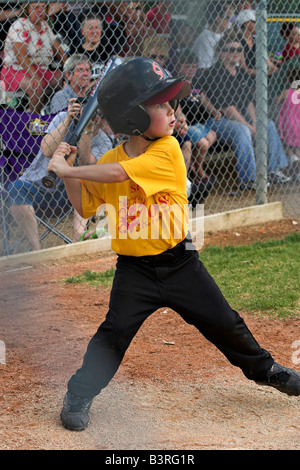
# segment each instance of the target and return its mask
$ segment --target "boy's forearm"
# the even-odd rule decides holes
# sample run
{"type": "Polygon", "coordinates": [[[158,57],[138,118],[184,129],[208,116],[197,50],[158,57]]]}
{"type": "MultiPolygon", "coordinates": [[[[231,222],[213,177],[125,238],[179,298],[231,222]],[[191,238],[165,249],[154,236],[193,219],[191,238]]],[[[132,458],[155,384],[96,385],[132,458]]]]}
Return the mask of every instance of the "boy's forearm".
{"type": "Polygon", "coordinates": [[[128,177],[125,171],[119,163],[105,163],[104,164],[98,165],[81,166],[79,167],[69,166],[65,168],[63,177],[66,191],[72,205],[77,211],[82,218],[83,216],[81,199],[82,189],[80,179],[93,181],[101,183],[113,183],[125,181],[128,177]]]}
{"type": "Polygon", "coordinates": [[[102,164],[74,167],[65,167],[63,177],[65,179],[80,179],[102,183],[116,183],[125,181],[129,178],[127,174],[123,168],[119,163],[104,163],[102,164]]]}
{"type": "Polygon", "coordinates": [[[129,179],[129,177],[120,163],[104,163],[81,166],[73,166],[75,162],[77,152],[77,148],[74,146],[70,146],[67,142],[62,142],[54,154],[48,165],[48,171],[52,171],[60,178],[65,180],[68,179],[86,180],[101,183],[117,183],[125,181],[129,179]]]}

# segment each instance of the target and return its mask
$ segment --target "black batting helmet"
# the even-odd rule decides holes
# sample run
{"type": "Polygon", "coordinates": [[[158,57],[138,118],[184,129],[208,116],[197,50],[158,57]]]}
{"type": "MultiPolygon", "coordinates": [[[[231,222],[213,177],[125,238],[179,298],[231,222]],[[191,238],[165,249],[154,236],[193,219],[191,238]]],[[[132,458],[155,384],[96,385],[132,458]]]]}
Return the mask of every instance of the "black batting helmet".
{"type": "Polygon", "coordinates": [[[102,80],[98,89],[98,98],[99,108],[107,120],[111,128],[115,134],[120,133],[130,135],[142,135],[148,128],[150,124],[150,119],[145,106],[168,102],[173,100],[177,101],[189,95],[191,89],[189,83],[183,80],[183,77],[172,77],[156,62],[150,59],[142,57],[138,57],[121,64],[107,74],[102,80]]]}

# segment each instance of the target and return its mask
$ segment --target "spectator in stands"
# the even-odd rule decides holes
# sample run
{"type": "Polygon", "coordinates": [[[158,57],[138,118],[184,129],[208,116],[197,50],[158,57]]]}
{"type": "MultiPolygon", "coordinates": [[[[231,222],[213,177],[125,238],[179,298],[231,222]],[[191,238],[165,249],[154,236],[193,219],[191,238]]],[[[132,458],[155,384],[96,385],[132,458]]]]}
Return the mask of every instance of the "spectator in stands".
{"type": "Polygon", "coordinates": [[[9,2],[1,8],[0,13],[0,53],[2,57],[6,37],[8,33],[9,29],[15,20],[20,16],[21,12],[21,6],[22,6],[20,2],[9,2]]]}
{"type": "Polygon", "coordinates": [[[190,26],[183,20],[177,20],[172,27],[170,38],[169,58],[166,64],[166,68],[172,75],[176,73],[178,58],[182,50],[186,48],[191,48],[196,40],[195,34],[195,29],[190,26]]]}
{"type": "Polygon", "coordinates": [[[107,3],[99,2],[85,2],[87,1],[81,2],[77,1],[75,2],[69,2],[68,4],[67,11],[71,11],[76,17],[80,23],[88,16],[92,14],[95,16],[99,16],[103,19],[107,13],[107,3]]]}
{"type": "Polygon", "coordinates": [[[190,167],[192,155],[192,144],[190,138],[187,136],[188,126],[186,118],[181,108],[180,103],[175,112],[175,117],[176,121],[174,131],[174,136],[179,142],[182,152],[187,172],[190,167]]]}
{"type": "Polygon", "coordinates": [[[227,8],[222,1],[211,1],[208,5],[206,11],[207,25],[203,31],[200,34],[192,47],[193,52],[198,56],[198,68],[203,69],[209,68],[215,63],[215,47],[228,28],[229,26],[229,21],[226,15],[227,8]]]}
{"type": "Polygon", "coordinates": [[[168,35],[170,34],[170,24],[172,16],[171,11],[172,2],[166,1],[159,1],[155,6],[146,13],[146,18],[148,26],[151,29],[157,34],[161,34],[168,35]]]}
{"type": "Polygon", "coordinates": [[[48,7],[48,21],[55,35],[58,35],[62,42],[62,47],[64,47],[67,55],[69,56],[76,52],[77,47],[79,47],[82,39],[80,30],[81,24],[78,18],[73,11],[68,8],[69,6],[67,2],[60,2],[56,3],[50,3],[48,7]]]}
{"type": "Polygon", "coordinates": [[[62,65],[66,59],[64,52],[47,24],[46,11],[46,3],[32,3],[27,5],[24,10],[24,15],[14,22],[9,31],[5,43],[3,63],[3,67],[1,71],[1,79],[4,83],[7,91],[16,91],[21,89],[27,94],[29,101],[29,111],[39,113],[44,105],[45,90],[49,88],[54,91],[62,86],[62,74],[53,61],[57,61],[58,65],[62,65]]]}
{"type": "MultiPolygon", "coordinates": [[[[43,186],[41,181],[47,170],[48,161],[41,149],[40,151],[30,166],[19,179],[15,181],[8,186],[8,201],[10,205],[10,210],[13,217],[20,227],[22,232],[29,242],[32,250],[39,250],[40,246],[37,220],[35,216],[34,204],[41,205],[43,201],[50,205],[53,202],[62,209],[69,204],[66,192],[60,179],[55,190],[48,190],[43,186]]],[[[58,117],[50,123],[46,132],[45,139],[49,136],[59,144],[66,134],[70,124],[81,106],[75,105],[71,102],[67,113],[63,113],[62,119],[58,117]]]]}
{"type": "Polygon", "coordinates": [[[233,25],[238,27],[239,29],[239,26],[237,22],[237,18],[238,14],[242,12],[244,10],[251,9],[249,10],[254,10],[254,7],[253,2],[249,1],[239,1],[236,3],[235,10],[236,10],[234,14],[230,17],[230,21],[233,25]]]}
{"type": "Polygon", "coordinates": [[[101,43],[101,39],[103,35],[103,25],[102,20],[98,17],[92,15],[85,18],[81,24],[82,41],[80,45],[77,49],[77,53],[84,54],[88,56],[91,63],[94,64],[103,64],[107,58],[105,54],[105,59],[103,59],[102,54],[105,53],[105,49],[103,48],[101,43]]]}
{"type": "Polygon", "coordinates": [[[159,63],[162,67],[166,67],[166,64],[168,60],[168,54],[169,48],[168,43],[164,37],[159,35],[155,35],[147,38],[144,42],[142,57],[147,57],[159,63]]]}
{"type": "Polygon", "coordinates": [[[286,42],[286,44],[282,52],[283,60],[284,62],[296,56],[300,56],[300,31],[299,27],[296,23],[292,22],[284,22],[280,30],[281,35],[286,42]]]}
{"type": "Polygon", "coordinates": [[[229,22],[229,26],[232,25],[232,27],[235,23],[236,19],[235,11],[236,7],[236,5],[234,1],[228,1],[230,2],[225,2],[225,5],[224,5],[226,9],[225,11],[225,15],[227,18],[229,22]]]}
{"type": "MultiPolygon", "coordinates": [[[[248,9],[243,9],[239,14],[237,18],[237,22],[240,28],[242,35],[241,42],[243,49],[243,57],[241,54],[241,67],[248,73],[252,76],[256,76],[256,58],[255,43],[256,21],[256,15],[254,10],[248,9]]],[[[277,72],[278,70],[277,66],[273,63],[269,56],[267,59],[268,75],[270,75],[277,72]]]]}
{"type": "Polygon", "coordinates": [[[81,45],[77,48],[77,53],[82,53],[87,55],[92,65],[99,64],[105,64],[110,57],[116,55],[120,55],[125,47],[127,40],[124,29],[115,24],[106,24],[98,17],[91,15],[84,19],[81,26],[82,41],[81,45]]]}
{"type": "MultiPolygon", "coordinates": [[[[30,166],[19,179],[10,184],[8,188],[8,198],[11,213],[31,245],[32,250],[40,250],[40,245],[38,231],[38,226],[34,206],[44,204],[49,205],[53,203],[62,210],[69,205],[68,197],[65,191],[63,182],[59,179],[54,190],[45,188],[41,182],[47,171],[48,163],[48,158],[51,156],[63,139],[68,140],[76,123],[76,119],[81,107],[74,98],[69,101],[68,110],[58,113],[51,122],[41,143],[41,150],[30,166]]],[[[97,124],[97,116],[86,128],[78,144],[78,149],[79,153],[78,164],[82,165],[95,163],[108,148],[103,149],[102,135],[98,133],[97,124]]],[[[82,232],[85,230],[85,221],[74,211],[73,235],[74,241],[78,241],[82,232]]]]}
{"type": "MultiPolygon", "coordinates": [[[[80,165],[87,165],[96,163],[104,153],[113,148],[114,137],[105,119],[98,112],[95,117],[87,126],[82,135],[78,145],[79,156],[78,163],[80,165]]],[[[54,153],[61,140],[57,130],[57,133],[50,135],[42,141],[41,148],[47,158],[54,153]]],[[[75,242],[79,241],[80,237],[86,229],[88,220],[82,218],[74,209],[73,234],[73,241],[75,242]]],[[[74,107],[79,102],[75,99],[70,99],[74,107]]],[[[71,126],[69,133],[74,127],[75,121],[71,126]]],[[[84,106],[84,102],[81,102],[81,110],[84,106]]],[[[63,112],[57,115],[63,117],[63,112]]],[[[77,112],[76,118],[78,118],[80,113],[77,112]]],[[[87,239],[88,235],[84,238],[87,239]]],[[[86,98],[87,101],[88,96],[86,98]]]]}
{"type": "MultiPolygon", "coordinates": [[[[180,104],[179,103],[175,113],[175,118],[176,120],[174,130],[174,136],[178,141],[181,149],[185,164],[187,172],[187,174],[190,167],[192,155],[192,143],[190,139],[187,135],[188,126],[187,123],[186,118],[182,111],[180,104]]],[[[187,175],[187,196],[188,200],[192,194],[192,183],[187,175]]]]}
{"type": "Polygon", "coordinates": [[[212,189],[214,182],[214,178],[206,174],[203,168],[203,161],[209,149],[217,140],[216,133],[207,126],[206,121],[212,115],[217,120],[221,119],[221,114],[205,96],[201,89],[193,86],[194,79],[197,69],[197,56],[188,48],[182,51],[178,59],[177,70],[177,75],[183,75],[192,85],[192,90],[190,96],[181,101],[181,107],[186,119],[188,125],[187,134],[192,143],[192,157],[189,168],[189,174],[194,183],[199,186],[200,184],[207,188],[207,193],[212,189]]]}
{"type": "Polygon", "coordinates": [[[121,54],[129,57],[142,55],[143,52],[144,42],[148,36],[148,27],[147,27],[145,14],[139,4],[135,5],[135,2],[130,2],[127,6],[127,2],[123,2],[123,8],[122,15],[120,20],[124,25],[126,33],[127,38],[127,42],[121,54]]]}
{"type": "Polygon", "coordinates": [[[186,118],[182,111],[181,107],[179,104],[175,113],[175,119],[176,119],[174,131],[174,137],[178,140],[186,166],[187,174],[187,193],[188,201],[194,209],[198,204],[202,204],[208,196],[214,185],[209,182],[204,180],[200,181],[196,181],[193,174],[191,174],[191,170],[193,170],[193,145],[189,136],[188,135],[188,126],[186,118]]]}
{"type": "MultiPolygon", "coordinates": [[[[54,95],[50,105],[50,113],[54,114],[67,109],[70,99],[72,98],[76,99],[76,102],[83,104],[87,101],[91,86],[91,66],[87,57],[83,54],[75,54],[68,58],[65,64],[64,72],[67,83],[65,87],[54,95]]],[[[111,148],[114,137],[111,130],[108,127],[106,120],[101,116],[99,121],[98,132],[101,134],[103,147],[103,152],[111,148]]]]}
{"type": "Polygon", "coordinates": [[[253,11],[253,1],[241,1],[243,2],[238,2],[237,8],[239,12],[243,10],[252,9],[253,11]]]}
{"type": "MultiPolygon", "coordinates": [[[[65,64],[64,73],[66,79],[68,83],[65,87],[54,95],[50,105],[50,113],[56,114],[58,112],[66,109],[71,98],[75,98],[78,103],[84,103],[86,100],[90,91],[91,83],[91,65],[86,55],[82,54],[75,54],[68,58],[65,64]]],[[[97,152],[98,158],[108,150],[112,148],[114,137],[104,118],[100,117],[96,130],[98,151],[97,152]]],[[[74,217],[74,241],[78,241],[82,232],[86,229],[87,221],[83,219],[75,212],[74,217]]],[[[89,155],[89,146],[92,145],[92,138],[86,137],[87,143],[86,151],[88,155],[87,163],[91,163],[89,155]]]]}
{"type": "Polygon", "coordinates": [[[119,24],[119,25],[123,23],[124,16],[126,16],[128,10],[131,6],[130,4],[135,2],[120,2],[112,1],[110,2],[106,2],[104,5],[103,2],[98,2],[92,6],[90,11],[95,14],[101,16],[107,24],[119,24]]]}
{"type": "Polygon", "coordinates": [[[287,75],[287,79],[289,87],[282,92],[276,101],[280,106],[279,115],[279,129],[281,138],[287,150],[289,162],[289,172],[293,180],[300,181],[300,67],[296,68],[292,68],[287,75]]]}
{"type": "Polygon", "coordinates": [[[65,61],[63,72],[66,83],[63,89],[57,92],[53,97],[51,101],[49,110],[52,115],[67,108],[70,98],[76,98],[80,101],[85,99],[90,90],[91,84],[91,64],[88,57],[83,54],[74,54],[65,61]]]}
{"type": "MultiPolygon", "coordinates": [[[[240,38],[232,30],[220,40],[217,46],[218,61],[213,67],[204,73],[196,75],[192,87],[202,90],[215,107],[221,111],[223,116],[219,121],[210,117],[206,124],[216,132],[219,142],[231,145],[236,157],[236,168],[240,189],[255,189],[256,171],[253,144],[252,140],[255,136],[256,130],[256,118],[250,79],[249,75],[238,66],[242,49],[240,38]]],[[[273,121],[268,120],[268,179],[270,183],[284,184],[290,180],[280,171],[287,166],[288,162],[276,127],[273,121]]]]}

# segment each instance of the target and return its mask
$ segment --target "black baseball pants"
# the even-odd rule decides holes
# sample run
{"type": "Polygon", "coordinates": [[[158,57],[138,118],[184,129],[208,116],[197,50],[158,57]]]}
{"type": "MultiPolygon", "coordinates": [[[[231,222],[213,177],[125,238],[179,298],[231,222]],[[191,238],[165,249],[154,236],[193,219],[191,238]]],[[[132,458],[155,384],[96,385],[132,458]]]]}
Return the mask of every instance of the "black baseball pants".
{"type": "Polygon", "coordinates": [[[162,307],[168,307],[174,310],[188,323],[193,325],[228,358],[231,364],[240,368],[248,379],[257,380],[275,363],[269,352],[261,348],[238,313],[230,307],[216,284],[203,265],[196,250],[186,249],[185,241],[175,248],[155,257],[138,258],[119,255],[116,272],[111,292],[109,308],[106,318],[88,345],[82,366],[69,380],[68,390],[77,396],[88,397],[96,396],[110,381],[116,372],[131,341],[144,321],[155,311],[162,307]]]}

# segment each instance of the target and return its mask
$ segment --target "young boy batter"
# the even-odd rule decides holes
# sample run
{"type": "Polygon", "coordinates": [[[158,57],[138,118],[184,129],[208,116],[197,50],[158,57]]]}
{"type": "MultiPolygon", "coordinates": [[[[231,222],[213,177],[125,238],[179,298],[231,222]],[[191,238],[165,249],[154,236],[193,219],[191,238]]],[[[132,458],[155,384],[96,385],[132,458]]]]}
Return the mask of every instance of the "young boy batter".
{"type": "Polygon", "coordinates": [[[300,374],[275,363],[269,352],[261,348],[238,313],[231,308],[199,259],[198,253],[188,240],[188,225],[185,217],[187,204],[186,191],[186,170],[178,142],[172,135],[175,123],[174,113],[176,102],[189,94],[190,90],[189,84],[180,78],[172,78],[154,61],[144,58],[135,58],[119,66],[107,75],[101,83],[98,96],[99,106],[114,132],[128,134],[129,140],[105,154],[97,165],[74,167],[76,148],[62,142],[47,168],[63,178],[70,200],[81,216],[87,218],[95,214],[99,206],[105,203],[113,248],[118,255],[116,272],[112,288],[109,309],[105,320],[89,343],[81,368],[70,379],[61,414],[63,425],[70,430],[84,430],[89,424],[89,410],[93,399],[110,381],[116,372],[131,341],[144,321],[157,309],[167,306],[176,311],[187,322],[193,325],[226,356],[230,363],[240,368],[246,377],[260,384],[272,386],[289,395],[300,395],[300,374]],[[67,163],[64,155],[69,156],[67,163]]]}

